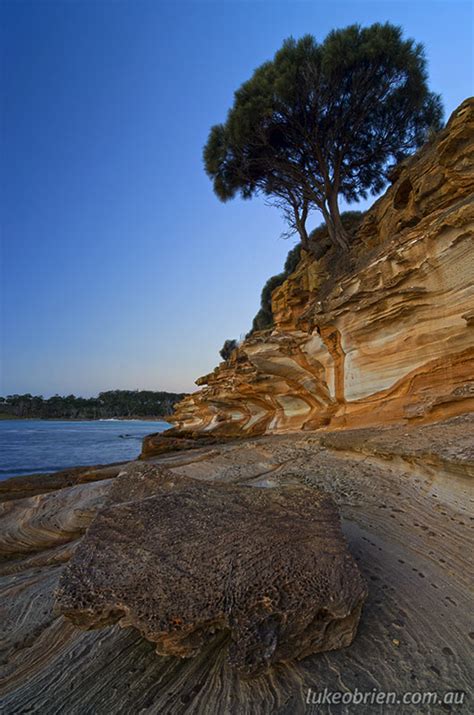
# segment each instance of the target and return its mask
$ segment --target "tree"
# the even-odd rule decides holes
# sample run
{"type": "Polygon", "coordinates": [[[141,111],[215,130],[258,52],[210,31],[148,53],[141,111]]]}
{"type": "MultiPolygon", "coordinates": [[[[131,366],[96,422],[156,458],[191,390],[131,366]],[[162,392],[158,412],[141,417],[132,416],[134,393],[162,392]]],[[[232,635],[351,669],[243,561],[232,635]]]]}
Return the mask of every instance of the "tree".
{"type": "Polygon", "coordinates": [[[304,249],[310,247],[306,223],[310,212],[316,210],[322,213],[333,244],[342,250],[348,247],[348,236],[341,221],[338,202],[340,196],[350,202],[378,193],[384,186],[389,165],[402,159],[425,142],[430,131],[441,127],[442,107],[440,97],[428,90],[426,62],[423,45],[402,38],[402,29],[390,24],[377,24],[365,28],[355,25],[331,32],[321,45],[309,34],[299,40],[287,39],[273,58],[255,70],[253,76],[238,89],[225,123],[212,127],[204,151],[205,167],[218,197],[224,202],[238,195],[245,199],[261,194],[282,209],[291,230],[297,231],[304,249]]]}
{"type": "Polygon", "coordinates": [[[234,339],[226,339],[219,353],[223,360],[227,361],[230,357],[232,353],[237,347],[237,341],[234,339]]]}

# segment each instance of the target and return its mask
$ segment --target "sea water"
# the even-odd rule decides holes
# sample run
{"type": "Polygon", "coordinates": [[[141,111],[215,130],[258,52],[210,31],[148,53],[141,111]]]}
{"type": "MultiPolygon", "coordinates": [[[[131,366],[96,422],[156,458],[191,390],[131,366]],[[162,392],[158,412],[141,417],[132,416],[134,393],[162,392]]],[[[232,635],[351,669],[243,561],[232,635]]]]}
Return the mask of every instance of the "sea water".
{"type": "Polygon", "coordinates": [[[163,431],[171,426],[167,422],[132,420],[105,420],[83,421],[43,420],[28,419],[24,420],[0,420],[0,479],[25,474],[50,472],[76,466],[102,464],[131,460],[140,455],[142,438],[149,433],[163,431]]]}

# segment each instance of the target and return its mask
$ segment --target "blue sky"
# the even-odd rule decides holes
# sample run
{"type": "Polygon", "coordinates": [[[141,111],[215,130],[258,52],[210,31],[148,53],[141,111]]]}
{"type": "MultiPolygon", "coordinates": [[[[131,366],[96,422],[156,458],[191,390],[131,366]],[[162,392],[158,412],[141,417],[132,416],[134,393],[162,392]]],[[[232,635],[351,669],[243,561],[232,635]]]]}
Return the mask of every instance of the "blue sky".
{"type": "Polygon", "coordinates": [[[235,89],[291,35],[314,34],[321,41],[331,28],[389,20],[403,26],[406,34],[426,44],[432,89],[443,95],[447,115],[473,91],[472,4],[455,0],[346,2],[204,1],[147,2],[141,1],[7,2],[1,2],[2,63],[1,92],[2,375],[0,394],[29,392],[37,394],[70,393],[89,395],[112,388],[192,390],[195,377],[214,369],[223,340],[246,332],[258,307],[261,287],[269,276],[280,271],[293,242],[279,239],[283,226],[279,213],[259,200],[219,203],[202,168],[202,150],[210,126],[224,119],[235,89]]]}

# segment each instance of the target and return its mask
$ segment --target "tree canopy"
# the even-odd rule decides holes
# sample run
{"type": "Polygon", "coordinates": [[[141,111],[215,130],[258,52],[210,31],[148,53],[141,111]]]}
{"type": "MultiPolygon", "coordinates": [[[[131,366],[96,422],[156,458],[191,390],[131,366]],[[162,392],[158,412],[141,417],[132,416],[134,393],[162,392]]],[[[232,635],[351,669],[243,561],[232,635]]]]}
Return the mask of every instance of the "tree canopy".
{"type": "Polygon", "coordinates": [[[309,247],[309,238],[305,223],[314,209],[322,213],[333,243],[342,249],[347,248],[348,236],[341,221],[338,204],[339,196],[351,202],[379,192],[384,187],[388,166],[399,161],[425,142],[431,130],[437,130],[441,127],[442,109],[440,97],[429,90],[424,46],[411,39],[403,39],[401,27],[378,23],[365,28],[355,25],[331,32],[320,45],[312,35],[285,41],[272,60],[262,64],[236,92],[225,123],[212,126],[204,152],[205,167],[219,199],[226,201],[238,195],[245,199],[261,194],[282,210],[291,230],[298,231],[304,249],[309,247]]]}

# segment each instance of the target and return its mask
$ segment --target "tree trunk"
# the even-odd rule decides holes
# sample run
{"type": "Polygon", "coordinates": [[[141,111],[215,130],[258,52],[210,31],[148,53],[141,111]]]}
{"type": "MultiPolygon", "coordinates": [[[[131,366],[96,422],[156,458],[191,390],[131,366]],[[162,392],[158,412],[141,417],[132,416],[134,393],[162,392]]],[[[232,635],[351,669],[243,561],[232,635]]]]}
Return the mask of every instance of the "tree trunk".
{"type": "Polygon", "coordinates": [[[300,213],[300,205],[295,201],[292,205],[294,216],[294,226],[298,232],[301,242],[303,248],[307,251],[309,251],[309,238],[306,227],[306,222],[308,214],[308,203],[304,202],[300,213]]]}
{"type": "Polygon", "coordinates": [[[325,220],[326,226],[328,230],[329,236],[332,243],[336,248],[342,248],[338,240],[335,229],[332,217],[327,208],[324,203],[319,206],[325,220]]]}
{"type": "Polygon", "coordinates": [[[310,248],[309,241],[309,237],[306,229],[304,225],[298,225],[297,228],[300,238],[303,249],[309,252],[310,248]]]}
{"type": "Polygon", "coordinates": [[[333,226],[335,241],[342,250],[346,252],[349,250],[349,236],[342,223],[338,205],[337,194],[333,194],[328,199],[329,210],[333,226]]]}

